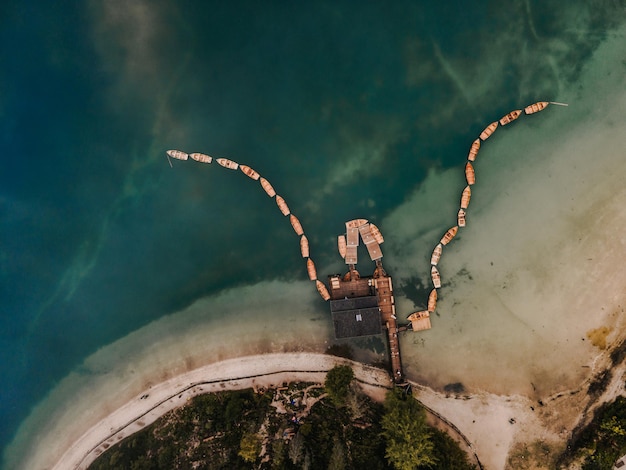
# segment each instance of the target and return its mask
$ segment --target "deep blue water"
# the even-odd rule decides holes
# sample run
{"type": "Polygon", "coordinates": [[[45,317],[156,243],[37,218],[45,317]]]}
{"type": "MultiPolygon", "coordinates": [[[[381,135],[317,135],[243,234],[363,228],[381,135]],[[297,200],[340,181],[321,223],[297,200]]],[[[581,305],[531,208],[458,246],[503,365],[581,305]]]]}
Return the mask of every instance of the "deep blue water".
{"type": "Polygon", "coordinates": [[[49,2],[17,1],[0,7],[0,140],[3,152],[0,180],[0,369],[0,448],[4,448],[31,409],[59,381],[95,350],[198,298],[236,285],[274,278],[307,278],[297,249],[290,228],[266,197],[239,174],[220,171],[214,166],[168,165],[163,152],[170,147],[225,156],[254,167],[270,180],[302,222],[312,242],[318,265],[329,264],[334,235],[346,220],[362,215],[379,221],[418,187],[429,169],[456,165],[484,124],[512,109],[546,96],[557,96],[562,84],[574,82],[586,60],[624,18],[624,1],[588,2],[566,6],[556,1],[475,2],[470,10],[465,2],[396,2],[391,5],[356,2],[238,2],[235,6],[222,2],[49,2]]]}

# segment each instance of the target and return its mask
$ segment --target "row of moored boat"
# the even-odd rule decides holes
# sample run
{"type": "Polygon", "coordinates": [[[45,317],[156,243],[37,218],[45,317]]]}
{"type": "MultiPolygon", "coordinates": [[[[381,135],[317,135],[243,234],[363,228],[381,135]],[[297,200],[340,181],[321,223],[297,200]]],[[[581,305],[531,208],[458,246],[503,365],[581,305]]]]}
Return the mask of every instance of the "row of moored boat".
{"type": "MultiPolygon", "coordinates": [[[[308,276],[311,281],[315,282],[317,290],[324,300],[330,300],[330,295],[325,284],[317,279],[317,274],[315,265],[313,261],[310,257],[309,243],[299,220],[290,210],[284,198],[277,194],[270,182],[266,179],[260,176],[258,172],[246,165],[241,165],[231,160],[224,158],[217,158],[216,161],[219,165],[227,169],[234,170],[239,169],[252,180],[259,181],[262,188],[269,197],[274,199],[281,213],[285,216],[289,216],[290,222],[294,231],[300,238],[300,247],[302,257],[306,259],[308,276]]],[[[211,164],[214,158],[202,153],[193,153],[189,154],[179,150],[169,150],[165,153],[170,157],[180,160],[186,160],[190,157],[197,162],[211,164]]]]}
{"type": "MultiPolygon", "coordinates": [[[[469,204],[471,196],[471,186],[475,184],[475,171],[473,165],[480,149],[481,143],[488,139],[495,131],[499,126],[504,126],[516,120],[522,114],[522,110],[514,110],[507,114],[499,120],[491,123],[484,129],[476,140],[471,145],[465,166],[465,173],[467,185],[463,190],[461,197],[459,210],[457,214],[457,224],[449,229],[443,236],[432,252],[431,259],[431,276],[433,287],[429,295],[427,310],[413,313],[409,316],[409,320],[427,317],[435,311],[437,300],[437,291],[441,286],[441,277],[437,266],[441,258],[443,252],[443,248],[456,236],[458,229],[466,226],[466,214],[469,204]]],[[[535,103],[524,108],[524,114],[533,114],[543,110],[548,106],[549,102],[544,101],[535,103]]]]}

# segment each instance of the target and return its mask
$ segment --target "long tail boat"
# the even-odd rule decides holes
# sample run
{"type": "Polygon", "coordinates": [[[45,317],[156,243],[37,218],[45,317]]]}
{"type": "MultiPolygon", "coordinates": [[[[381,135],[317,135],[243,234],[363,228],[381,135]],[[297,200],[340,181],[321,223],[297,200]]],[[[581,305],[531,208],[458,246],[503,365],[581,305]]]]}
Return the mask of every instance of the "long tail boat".
{"type": "Polygon", "coordinates": [[[471,190],[469,184],[463,191],[460,205],[461,209],[467,209],[470,201],[471,195],[471,190]]]}
{"type": "Polygon", "coordinates": [[[480,148],[481,143],[480,139],[476,139],[472,144],[468,155],[468,160],[471,161],[475,161],[477,155],[480,148]]]}
{"type": "Polygon", "coordinates": [[[514,110],[509,113],[503,117],[499,120],[500,124],[504,126],[511,122],[515,120],[521,115],[522,111],[520,110],[514,110]]]}
{"type": "Polygon", "coordinates": [[[187,160],[189,156],[188,154],[182,151],[178,150],[167,150],[166,152],[170,157],[181,160],[187,160]]]}
{"type": "Polygon", "coordinates": [[[284,216],[286,216],[290,214],[290,210],[285,201],[281,196],[277,195],[276,196],[276,202],[281,212],[284,216]]]}
{"type": "Polygon", "coordinates": [[[240,170],[249,177],[254,180],[258,180],[260,177],[259,173],[254,170],[250,167],[246,165],[240,165],[240,170]]]}
{"type": "Polygon", "coordinates": [[[317,279],[317,275],[315,266],[313,262],[309,257],[307,260],[307,270],[309,277],[310,281],[314,281],[317,279]]]}
{"type": "Polygon", "coordinates": [[[458,229],[458,226],[454,226],[447,231],[442,238],[441,237],[440,243],[445,246],[446,245],[454,238],[457,233],[458,229]]]}
{"type": "Polygon", "coordinates": [[[438,289],[439,288],[441,287],[441,279],[440,274],[438,270],[435,266],[431,266],[431,276],[434,287],[438,289]]]}
{"type": "Polygon", "coordinates": [[[491,136],[498,126],[498,121],[495,121],[490,124],[482,131],[480,135],[480,139],[484,141],[491,136]]]}
{"type": "Polygon", "coordinates": [[[465,168],[465,172],[466,178],[468,185],[472,185],[475,184],[475,171],[471,163],[468,161],[466,164],[465,168]]]}
{"type": "Polygon", "coordinates": [[[219,158],[215,161],[223,167],[229,169],[234,170],[238,169],[239,165],[239,164],[231,160],[224,158],[219,158]]]}
{"type": "Polygon", "coordinates": [[[293,228],[296,234],[299,236],[303,235],[304,233],[301,223],[295,215],[291,214],[290,217],[290,221],[293,228]]]}
{"type": "Polygon", "coordinates": [[[549,102],[545,101],[539,101],[541,102],[534,103],[524,108],[524,111],[527,115],[542,111],[543,110],[549,105],[549,102]]]}
{"type": "Polygon", "coordinates": [[[436,266],[438,263],[441,257],[442,253],[442,245],[440,242],[435,248],[431,256],[431,265],[436,266]]]}
{"type": "Polygon", "coordinates": [[[196,153],[191,153],[189,156],[194,160],[198,162],[205,163],[211,163],[212,161],[212,157],[202,153],[194,152],[196,153]]]}
{"type": "Polygon", "coordinates": [[[301,236],[300,243],[301,253],[303,258],[308,258],[309,256],[309,244],[308,239],[304,234],[301,236]]]}
{"type": "Polygon", "coordinates": [[[269,182],[269,181],[262,177],[260,179],[261,185],[264,190],[269,197],[274,197],[276,194],[275,190],[269,182]]]}

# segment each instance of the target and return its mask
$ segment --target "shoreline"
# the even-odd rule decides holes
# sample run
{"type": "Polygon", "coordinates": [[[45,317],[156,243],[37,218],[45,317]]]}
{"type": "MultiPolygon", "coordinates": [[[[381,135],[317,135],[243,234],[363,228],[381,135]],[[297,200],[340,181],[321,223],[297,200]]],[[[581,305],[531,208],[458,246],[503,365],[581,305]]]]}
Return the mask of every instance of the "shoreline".
{"type": "Polygon", "coordinates": [[[387,389],[393,385],[387,371],[334,356],[316,353],[274,353],[248,356],[223,361],[207,365],[152,386],[100,420],[94,423],[74,442],[66,442],[61,447],[64,451],[48,458],[33,456],[28,464],[31,468],[45,461],[57,461],[51,468],[56,469],[86,469],[92,461],[113,444],[153,423],[157,419],[169,411],[181,406],[191,398],[200,394],[259,387],[273,388],[281,386],[285,382],[305,381],[323,383],[327,371],[338,364],[347,364],[353,367],[356,378],[366,393],[375,400],[381,401],[387,389]]]}
{"type": "MultiPolygon", "coordinates": [[[[349,365],[354,369],[356,379],[366,394],[376,401],[383,401],[386,391],[393,386],[389,371],[339,357],[308,352],[258,354],[212,363],[152,385],[116,409],[108,412],[104,418],[72,423],[73,430],[59,429],[65,426],[59,423],[55,432],[48,434],[48,439],[57,440],[56,445],[39,445],[22,468],[42,468],[51,462],[56,463],[44,468],[85,470],[103,451],[124,438],[144,428],[169,411],[185,404],[189,399],[200,394],[259,387],[276,388],[287,382],[310,382],[323,383],[327,371],[336,365],[349,365]],[[80,438],[71,438],[78,433],[80,438]]],[[[564,444],[574,428],[589,415],[596,406],[622,393],[617,385],[626,369],[623,363],[614,368],[613,380],[604,394],[593,402],[585,392],[589,383],[582,384],[579,392],[573,395],[563,392],[549,400],[540,408],[534,400],[521,395],[497,395],[483,391],[461,394],[442,393],[410,380],[415,396],[425,407],[429,415],[438,419],[442,426],[454,432],[454,438],[487,469],[504,468],[516,449],[527,447],[538,441],[549,443],[557,451],[564,444]]],[[[104,402],[99,405],[102,410],[108,410],[108,404],[104,402]]]]}

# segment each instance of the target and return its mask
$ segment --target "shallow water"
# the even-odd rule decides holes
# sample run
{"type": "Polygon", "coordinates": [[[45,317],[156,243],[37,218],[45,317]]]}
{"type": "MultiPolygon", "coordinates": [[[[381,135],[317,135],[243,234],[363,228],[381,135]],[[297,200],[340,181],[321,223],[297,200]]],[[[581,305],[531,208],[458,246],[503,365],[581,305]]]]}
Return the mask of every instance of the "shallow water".
{"type": "Polygon", "coordinates": [[[73,401],[70,390],[82,390],[86,402],[128,382],[130,388],[224,357],[261,350],[324,349],[331,335],[328,310],[309,282],[292,228],[257,185],[238,172],[186,162],[167,163],[163,151],[170,147],[228,157],[250,165],[269,179],[303,224],[320,277],[343,269],[333,243],[345,220],[363,216],[377,223],[385,235],[385,268],[394,276],[400,313],[409,314],[425,296],[430,250],[454,220],[463,183],[463,166],[469,145],[486,124],[511,110],[543,98],[571,103],[569,108],[551,107],[497,132],[484,146],[476,163],[477,181],[465,231],[445,250],[441,265],[444,287],[432,331],[403,338],[403,355],[408,373],[437,386],[456,381],[501,392],[545,393],[574,384],[596,350],[581,339],[588,330],[617,322],[609,318],[624,292],[615,264],[624,250],[621,176],[624,172],[623,107],[624,2],[600,2],[566,7],[556,2],[510,2],[505,6],[479,5],[471,12],[459,6],[409,2],[382,9],[330,3],[306,7],[209,6],[203,2],[133,4],[92,1],[83,5],[30,9],[26,3],[14,3],[3,17],[1,57],[7,68],[0,82],[5,170],[0,175],[0,294],[2,298],[0,362],[4,379],[0,399],[0,446],[5,447],[37,403],[39,408],[23,426],[6,462],[12,467],[46,423],[73,401]],[[572,368],[555,373],[565,355],[572,358],[572,368]]]}

